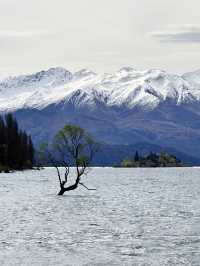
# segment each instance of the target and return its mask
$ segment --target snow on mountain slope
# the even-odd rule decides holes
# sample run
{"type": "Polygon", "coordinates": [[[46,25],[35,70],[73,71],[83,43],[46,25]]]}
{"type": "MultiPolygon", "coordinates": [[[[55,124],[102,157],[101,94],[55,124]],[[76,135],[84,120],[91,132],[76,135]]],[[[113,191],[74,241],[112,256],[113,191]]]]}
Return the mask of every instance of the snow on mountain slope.
{"type": "Polygon", "coordinates": [[[182,76],[169,74],[164,71],[153,69],[151,70],[139,71],[129,67],[121,69],[113,74],[97,74],[88,70],[82,70],[73,74],[62,68],[52,68],[46,71],[42,71],[31,75],[26,75],[4,79],[0,83],[0,111],[13,111],[26,108],[31,108],[42,109],[52,104],[57,104],[61,102],[68,103],[73,103],[76,108],[83,106],[95,107],[95,104],[98,102],[110,107],[115,106],[125,106],[130,109],[137,106],[146,110],[152,110],[161,103],[167,100],[171,100],[177,105],[188,102],[200,100],[200,72],[189,73],[182,76]]]}
{"type": "Polygon", "coordinates": [[[194,72],[185,73],[182,77],[192,84],[198,86],[199,88],[200,84],[200,70],[198,70],[194,72]]]}
{"type": "Polygon", "coordinates": [[[155,144],[164,147],[172,147],[179,151],[191,156],[200,157],[200,151],[195,148],[199,145],[200,133],[200,71],[185,74],[182,76],[170,74],[164,71],[157,69],[139,71],[129,67],[125,67],[112,74],[97,74],[86,69],[73,73],[61,68],[52,68],[46,71],[42,71],[35,74],[0,79],[0,112],[13,111],[21,127],[31,134],[36,145],[47,141],[51,141],[54,136],[63,125],[67,123],[76,124],[86,129],[96,138],[101,142],[114,145],[119,144],[134,144],[138,142],[155,144]]]}

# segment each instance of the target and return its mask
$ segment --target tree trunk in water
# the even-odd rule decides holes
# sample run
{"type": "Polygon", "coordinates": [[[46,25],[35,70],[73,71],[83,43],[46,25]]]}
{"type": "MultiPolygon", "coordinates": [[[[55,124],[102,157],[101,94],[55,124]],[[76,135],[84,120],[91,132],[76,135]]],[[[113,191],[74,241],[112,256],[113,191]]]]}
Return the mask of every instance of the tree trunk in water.
{"type": "Polygon", "coordinates": [[[59,191],[58,195],[61,196],[67,191],[74,190],[78,187],[78,183],[77,180],[75,184],[70,186],[66,188],[63,186],[61,186],[60,193],[59,191]]]}
{"type": "Polygon", "coordinates": [[[60,196],[62,196],[65,192],[65,188],[63,187],[62,186],[58,194],[60,196]]]}

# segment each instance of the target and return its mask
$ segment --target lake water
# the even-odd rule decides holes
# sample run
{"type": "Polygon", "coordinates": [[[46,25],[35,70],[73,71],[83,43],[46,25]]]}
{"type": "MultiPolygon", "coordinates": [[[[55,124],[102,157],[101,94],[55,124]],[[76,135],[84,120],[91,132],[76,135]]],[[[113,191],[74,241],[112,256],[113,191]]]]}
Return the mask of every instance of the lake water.
{"type": "Polygon", "coordinates": [[[81,187],[77,190],[66,194],[62,197],[55,196],[59,190],[56,173],[52,167],[41,171],[28,171],[9,174],[0,174],[0,266],[11,266],[26,265],[35,266],[82,265],[86,266],[104,265],[108,266],[145,265],[185,265],[200,266],[200,169],[196,168],[152,169],[131,169],[93,168],[83,180],[85,184],[91,188],[96,188],[96,191],[88,191],[81,187]]]}

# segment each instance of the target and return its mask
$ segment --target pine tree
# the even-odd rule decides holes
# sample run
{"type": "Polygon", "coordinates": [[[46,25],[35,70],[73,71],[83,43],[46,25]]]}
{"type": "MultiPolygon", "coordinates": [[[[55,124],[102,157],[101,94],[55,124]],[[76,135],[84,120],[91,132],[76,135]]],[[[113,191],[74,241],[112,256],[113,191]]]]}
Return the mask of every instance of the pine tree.
{"type": "Polygon", "coordinates": [[[138,162],[139,160],[139,156],[138,151],[136,151],[134,159],[135,162],[138,162]]]}
{"type": "Polygon", "coordinates": [[[28,137],[28,152],[29,160],[31,163],[32,166],[34,162],[34,148],[32,140],[30,134],[28,137]]]}

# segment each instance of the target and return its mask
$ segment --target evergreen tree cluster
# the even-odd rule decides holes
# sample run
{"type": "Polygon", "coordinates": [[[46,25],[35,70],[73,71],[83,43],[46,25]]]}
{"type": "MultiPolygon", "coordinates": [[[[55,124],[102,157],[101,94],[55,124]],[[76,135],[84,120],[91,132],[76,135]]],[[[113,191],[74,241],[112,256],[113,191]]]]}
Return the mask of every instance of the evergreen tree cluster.
{"type": "Polygon", "coordinates": [[[157,154],[152,152],[151,153],[145,156],[140,156],[137,150],[134,157],[134,159],[124,159],[121,164],[122,167],[179,167],[183,166],[182,162],[173,155],[167,154],[169,153],[162,152],[159,154],[157,154]]]}
{"type": "Polygon", "coordinates": [[[18,124],[16,120],[11,113],[5,115],[5,117],[0,116],[0,171],[19,170],[33,167],[34,157],[34,148],[31,137],[26,132],[19,129],[18,124]]]}

